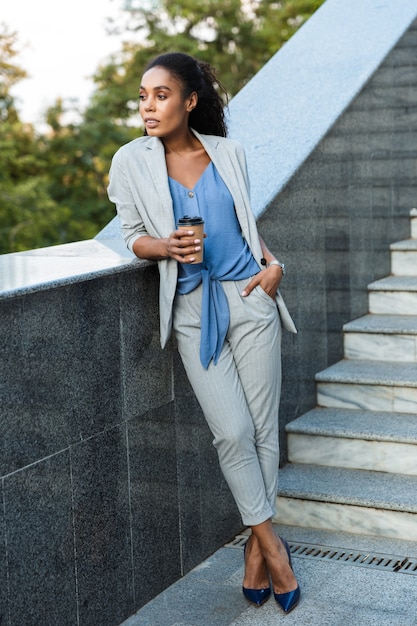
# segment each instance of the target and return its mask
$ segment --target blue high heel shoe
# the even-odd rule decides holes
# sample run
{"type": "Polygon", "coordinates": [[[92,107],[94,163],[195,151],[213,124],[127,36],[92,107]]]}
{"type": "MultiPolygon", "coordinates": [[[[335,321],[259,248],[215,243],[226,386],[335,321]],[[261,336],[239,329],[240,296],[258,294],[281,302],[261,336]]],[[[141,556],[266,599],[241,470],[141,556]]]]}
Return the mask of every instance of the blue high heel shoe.
{"type": "MultiPolygon", "coordinates": [[[[242,586],[242,591],[244,596],[248,602],[257,607],[259,607],[267,601],[271,594],[271,587],[264,588],[258,589],[252,589],[246,588],[242,586]]],[[[246,543],[244,549],[244,559],[246,552],[246,543]]]]}
{"type": "MultiPolygon", "coordinates": [[[[279,606],[282,608],[285,613],[288,613],[294,609],[298,605],[300,598],[300,589],[298,584],[295,590],[285,593],[279,594],[274,592],[274,597],[279,606]]],[[[292,570],[292,562],[290,548],[286,540],[281,538],[287,552],[289,560],[289,564],[292,570]]]]}

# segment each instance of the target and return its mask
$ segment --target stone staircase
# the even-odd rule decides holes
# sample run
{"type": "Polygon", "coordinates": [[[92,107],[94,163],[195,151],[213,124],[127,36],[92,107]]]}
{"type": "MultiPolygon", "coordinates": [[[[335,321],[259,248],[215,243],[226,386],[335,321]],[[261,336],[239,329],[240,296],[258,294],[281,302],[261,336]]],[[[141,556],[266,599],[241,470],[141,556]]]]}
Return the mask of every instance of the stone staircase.
{"type": "Polygon", "coordinates": [[[369,284],[369,314],[344,325],[344,359],[316,375],[318,406],[287,425],[289,463],[280,472],[276,522],[290,525],[343,531],[417,541],[417,208],[410,212],[412,238],[391,245],[391,275],[369,284]]]}

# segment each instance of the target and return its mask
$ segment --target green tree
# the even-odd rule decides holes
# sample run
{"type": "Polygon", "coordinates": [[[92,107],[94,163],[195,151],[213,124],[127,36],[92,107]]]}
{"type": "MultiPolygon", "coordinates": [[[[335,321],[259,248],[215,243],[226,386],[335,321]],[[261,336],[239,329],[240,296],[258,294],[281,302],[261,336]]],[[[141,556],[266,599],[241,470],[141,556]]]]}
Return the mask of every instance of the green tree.
{"type": "MultiPolygon", "coordinates": [[[[138,112],[138,85],[143,68],[154,55],[172,50],[180,50],[199,57],[215,66],[223,82],[232,96],[246,83],[321,4],[324,0],[284,0],[277,2],[261,0],[143,0],[126,0],[124,22],[114,31],[127,33],[129,40],[117,54],[111,56],[106,64],[99,67],[94,77],[96,88],[80,126],[71,130],[66,142],[74,141],[74,148],[69,143],[62,153],[67,160],[67,169],[54,177],[72,211],[94,225],[104,225],[113,214],[105,192],[106,176],[112,156],[117,147],[142,133],[138,112]]],[[[55,158],[57,154],[57,139],[53,139],[51,153],[55,158]]],[[[53,197],[59,201],[58,189],[52,189],[53,197]]],[[[90,232],[81,221],[83,233],[90,232]]],[[[61,128],[60,138],[67,130],[61,128]]]]}
{"type": "Polygon", "coordinates": [[[196,56],[212,64],[231,95],[235,95],[325,0],[282,0],[278,3],[267,0],[164,0],[145,2],[141,0],[125,0],[126,21],[114,27],[116,32],[131,32],[131,41],[125,44],[119,55],[114,55],[108,64],[98,69],[95,78],[97,86],[95,101],[106,105],[109,115],[119,120],[131,119],[137,109],[136,102],[138,84],[143,68],[149,60],[158,54],[174,50],[179,50],[196,56]]]}
{"type": "Polygon", "coordinates": [[[125,9],[115,31],[124,32],[128,40],[117,54],[112,55],[96,72],[94,77],[96,88],[85,111],[79,111],[73,103],[58,101],[45,113],[49,131],[39,136],[32,126],[21,122],[10,90],[17,81],[25,78],[25,72],[15,64],[17,35],[0,26],[0,253],[16,251],[93,237],[114,216],[114,208],[107,199],[106,186],[111,157],[119,146],[142,133],[138,112],[138,84],[143,68],[150,59],[163,52],[181,50],[212,63],[231,96],[235,94],[291,36],[321,4],[324,0],[169,0],[125,0],[125,9]]]}
{"type": "Polygon", "coordinates": [[[32,126],[20,121],[15,102],[10,90],[20,80],[26,77],[26,72],[13,62],[18,53],[16,45],[17,39],[16,33],[10,33],[5,25],[0,25],[0,253],[12,252],[57,242],[61,226],[68,218],[66,211],[57,205],[49,195],[47,178],[39,149],[39,142],[32,126]]]}
{"type": "Polygon", "coordinates": [[[65,121],[67,113],[75,114],[74,107],[59,101],[45,113],[49,131],[44,134],[37,133],[32,125],[21,122],[11,88],[20,80],[24,79],[27,73],[14,62],[18,55],[16,34],[9,32],[4,25],[0,28],[0,254],[91,238],[110,221],[114,214],[113,206],[109,203],[106,192],[107,179],[111,156],[121,144],[131,139],[136,131],[117,124],[114,119],[107,116],[107,111],[92,105],[78,123],[69,123],[65,121]]]}
{"type": "Polygon", "coordinates": [[[114,207],[109,203],[106,190],[111,157],[120,145],[135,137],[138,131],[119,125],[98,106],[91,104],[79,123],[65,123],[66,114],[70,112],[62,101],[57,101],[56,105],[48,110],[46,119],[51,131],[43,140],[43,156],[49,181],[48,186],[49,193],[56,203],[67,208],[71,217],[67,224],[66,241],[72,241],[91,238],[113,218],[114,207]]]}

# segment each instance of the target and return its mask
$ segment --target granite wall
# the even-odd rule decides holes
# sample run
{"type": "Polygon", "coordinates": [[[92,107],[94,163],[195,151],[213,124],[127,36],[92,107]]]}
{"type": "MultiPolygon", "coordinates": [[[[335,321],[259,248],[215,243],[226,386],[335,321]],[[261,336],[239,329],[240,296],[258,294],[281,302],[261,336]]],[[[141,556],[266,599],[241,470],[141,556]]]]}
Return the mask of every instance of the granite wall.
{"type": "MultiPolygon", "coordinates": [[[[0,257],[0,413],[1,417],[0,624],[6,626],[72,626],[117,626],[143,604],[214,551],[240,528],[240,519],[219,470],[210,435],[189,386],[173,344],[161,352],[159,342],[157,298],[158,278],[155,266],[120,258],[120,236],[116,220],[94,243],[0,257]],[[28,277],[39,271],[30,287],[12,283],[3,271],[24,267],[28,277]],[[66,265],[67,278],[48,281],[60,262],[66,265]],[[81,274],[88,261],[79,254],[87,246],[89,271],[81,274]]],[[[314,374],[342,356],[341,324],[366,311],[366,283],[389,273],[389,243],[408,236],[408,210],[415,204],[417,152],[416,145],[417,27],[409,24],[417,13],[414,0],[403,0],[402,11],[373,0],[329,0],[231,104],[232,135],[247,132],[254,141],[245,140],[260,231],[288,269],[282,291],[299,329],[298,335],[283,335],[284,378],[281,426],[315,404],[314,374]],[[309,62],[315,50],[338,45],[343,26],[349,32],[344,49],[335,55],[316,59],[317,71],[323,74],[314,110],[293,99],[293,108],[276,109],[277,97],[290,91],[275,87],[271,77],[294,58],[309,62]],[[279,131],[282,143],[275,139],[274,123],[291,114],[294,132],[302,128],[308,110],[310,135],[285,136],[286,121],[279,131]],[[372,24],[364,47],[368,54],[359,71],[353,54],[364,57],[351,37],[372,24]],[[262,119],[266,140],[278,147],[273,155],[255,125],[262,119]],[[339,105],[330,112],[329,106],[339,97],[339,105]],[[355,22],[355,30],[349,30],[349,18],[355,22]]],[[[318,75],[311,72],[301,77],[288,70],[304,100],[310,84],[316,85],[318,75]]],[[[282,435],[282,459],[285,463],[285,439],[282,435]]]]}
{"type": "Polygon", "coordinates": [[[240,521],[220,472],[210,435],[171,347],[160,351],[157,300],[157,268],[147,265],[117,274],[0,300],[1,446],[2,503],[1,512],[0,624],[18,626],[86,625],[115,626],[200,561],[240,528],[240,521]]]}

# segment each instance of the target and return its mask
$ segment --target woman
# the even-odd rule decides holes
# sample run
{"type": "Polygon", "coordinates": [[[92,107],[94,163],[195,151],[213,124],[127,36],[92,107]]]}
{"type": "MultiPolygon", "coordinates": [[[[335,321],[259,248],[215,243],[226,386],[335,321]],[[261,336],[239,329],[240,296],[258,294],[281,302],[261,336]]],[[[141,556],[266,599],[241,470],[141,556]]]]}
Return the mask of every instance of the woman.
{"type": "Polygon", "coordinates": [[[278,290],[284,269],[283,264],[276,260],[258,234],[249,201],[249,186],[243,149],[235,142],[227,139],[222,100],[215,89],[216,79],[210,66],[182,53],[169,53],[156,58],[145,69],[140,88],[140,113],[145,125],[145,135],[120,148],[114,157],[110,173],[109,197],[116,204],[125,240],[130,250],[138,257],[157,261],[160,273],[160,313],[161,343],[164,348],[173,328],[184,367],[213,435],[222,471],[228,483],[245,524],[253,529],[245,550],[244,596],[258,607],[271,595],[271,582],[275,599],[285,612],[292,610],[299,601],[300,591],[292,570],[288,544],[273,533],[272,519],[275,509],[279,455],[278,450],[278,416],[281,376],[281,321],[290,331],[297,332],[278,290]],[[184,215],[200,215],[205,221],[205,240],[195,238],[193,230],[180,230],[175,226],[184,215]],[[204,250],[203,264],[193,262],[202,246],[204,250]]]}

